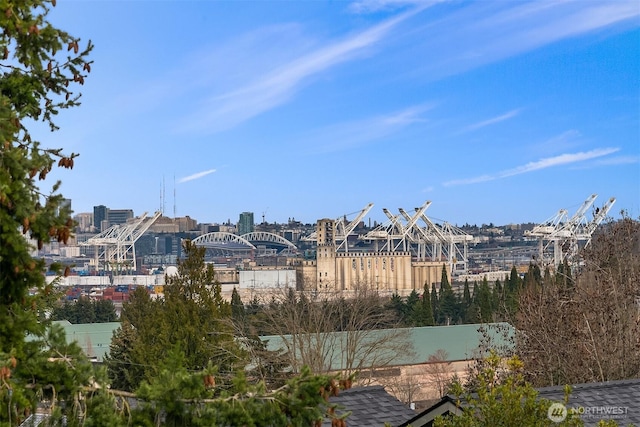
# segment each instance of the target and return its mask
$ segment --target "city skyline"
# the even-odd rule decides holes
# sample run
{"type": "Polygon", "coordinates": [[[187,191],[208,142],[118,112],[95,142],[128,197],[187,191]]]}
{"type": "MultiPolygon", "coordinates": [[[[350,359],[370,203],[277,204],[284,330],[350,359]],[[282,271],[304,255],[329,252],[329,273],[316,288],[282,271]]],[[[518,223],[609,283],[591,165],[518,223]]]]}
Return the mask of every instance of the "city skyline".
{"type": "Polygon", "coordinates": [[[614,217],[624,208],[632,217],[640,216],[640,29],[640,5],[634,1],[604,2],[430,2],[381,0],[344,2],[59,2],[49,16],[53,24],[95,44],[91,76],[85,80],[81,107],[61,113],[59,133],[35,132],[44,145],[80,153],[73,171],[56,171],[51,177],[62,180],[62,195],[73,200],[74,213],[89,212],[97,205],[152,212],[164,205],[167,216],[190,216],[204,223],[236,221],[240,212],[255,212],[258,221],[285,223],[289,217],[307,223],[360,211],[369,203],[376,204],[366,218],[385,223],[382,208],[408,210],[432,200],[427,216],[456,224],[543,222],[562,208],[574,212],[590,194],[597,193],[596,207],[615,196],[614,217]]]}

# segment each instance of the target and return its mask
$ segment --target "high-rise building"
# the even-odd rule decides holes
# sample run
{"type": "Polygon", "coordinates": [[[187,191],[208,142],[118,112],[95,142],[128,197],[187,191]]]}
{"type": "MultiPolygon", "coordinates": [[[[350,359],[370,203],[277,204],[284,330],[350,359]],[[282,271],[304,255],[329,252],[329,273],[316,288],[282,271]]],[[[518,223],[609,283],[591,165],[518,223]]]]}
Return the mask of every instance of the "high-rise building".
{"type": "Polygon", "coordinates": [[[118,224],[125,224],[129,220],[133,218],[133,210],[129,209],[108,209],[107,216],[108,221],[110,226],[118,224]]]}
{"type": "Polygon", "coordinates": [[[87,233],[92,231],[93,219],[93,214],[89,212],[87,213],[80,213],[74,216],[73,218],[77,225],[77,231],[81,233],[87,233]]]}
{"type": "Polygon", "coordinates": [[[102,232],[105,224],[108,229],[108,213],[109,209],[103,205],[94,206],[93,224],[97,232],[102,232]]]}
{"type": "Polygon", "coordinates": [[[238,228],[238,234],[241,235],[249,233],[254,231],[254,216],[253,212],[242,212],[239,217],[238,228]]]}

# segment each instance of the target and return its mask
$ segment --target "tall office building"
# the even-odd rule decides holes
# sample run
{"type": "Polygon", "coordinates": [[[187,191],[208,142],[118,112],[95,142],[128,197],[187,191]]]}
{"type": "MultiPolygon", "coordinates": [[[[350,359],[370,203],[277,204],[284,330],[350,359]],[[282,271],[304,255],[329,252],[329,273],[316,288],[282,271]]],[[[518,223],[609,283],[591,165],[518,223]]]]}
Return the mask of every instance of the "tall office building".
{"type": "Polygon", "coordinates": [[[113,209],[108,209],[107,218],[110,226],[118,224],[125,224],[128,220],[133,218],[133,210],[129,209],[121,209],[117,210],[113,209]]]}
{"type": "Polygon", "coordinates": [[[108,213],[109,209],[103,205],[94,206],[93,224],[97,233],[103,231],[103,227],[105,224],[108,229],[108,213]]]}
{"type": "Polygon", "coordinates": [[[241,235],[249,233],[254,231],[254,216],[253,212],[242,212],[239,217],[238,228],[238,234],[241,235]]]}

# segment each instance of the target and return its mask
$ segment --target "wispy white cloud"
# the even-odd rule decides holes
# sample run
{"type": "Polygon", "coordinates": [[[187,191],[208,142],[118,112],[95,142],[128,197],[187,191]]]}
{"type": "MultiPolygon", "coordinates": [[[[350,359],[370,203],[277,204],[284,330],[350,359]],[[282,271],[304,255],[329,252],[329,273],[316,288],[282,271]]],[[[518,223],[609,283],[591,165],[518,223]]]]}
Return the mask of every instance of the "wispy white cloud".
{"type": "Polygon", "coordinates": [[[183,183],[199,179],[215,172],[216,172],[216,169],[210,169],[205,171],[204,171],[193,174],[182,178],[178,180],[178,183],[183,183]]]}
{"type": "Polygon", "coordinates": [[[612,24],[630,19],[640,17],[640,8],[635,0],[630,1],[621,0],[613,2],[590,2],[586,3],[582,2],[576,2],[581,6],[563,19],[553,19],[546,22],[541,21],[538,26],[528,31],[524,31],[525,39],[534,45],[545,44],[560,39],[573,36],[591,31],[608,26],[612,24]]]}
{"type": "Polygon", "coordinates": [[[600,159],[593,163],[597,164],[595,165],[604,166],[618,165],[631,164],[640,163],[640,157],[636,156],[614,156],[616,157],[611,157],[604,159],[600,159]]]}
{"type": "Polygon", "coordinates": [[[412,53],[419,49],[423,54],[421,58],[423,66],[414,68],[414,73],[436,79],[462,72],[532,50],[567,38],[579,36],[615,25],[628,25],[637,26],[640,10],[636,0],[602,1],[578,1],[567,0],[548,2],[473,2],[451,9],[450,13],[443,14],[436,20],[431,20],[420,28],[416,28],[410,37],[420,40],[418,47],[412,44],[412,53]]]}
{"type": "Polygon", "coordinates": [[[466,127],[464,130],[467,131],[471,131],[475,130],[499,123],[512,118],[516,116],[520,113],[521,109],[515,109],[495,117],[479,122],[478,122],[466,127]]]}
{"type": "Polygon", "coordinates": [[[298,57],[283,64],[257,81],[235,90],[209,98],[196,111],[189,113],[189,118],[180,125],[181,130],[186,130],[211,133],[231,128],[249,119],[281,105],[291,99],[296,92],[314,76],[337,65],[354,59],[379,42],[396,26],[423,9],[422,7],[398,15],[368,29],[355,34],[340,41],[334,42],[298,57]]]}
{"type": "Polygon", "coordinates": [[[429,0],[431,1],[423,0],[357,0],[349,5],[349,9],[351,12],[360,14],[376,12],[380,11],[393,10],[403,7],[412,6],[419,6],[423,7],[427,5],[431,5],[449,0],[429,0]]]}
{"type": "Polygon", "coordinates": [[[537,155],[549,155],[573,149],[583,142],[582,133],[575,129],[570,129],[559,134],[537,143],[533,144],[530,148],[531,151],[537,153],[537,155]]]}
{"type": "Polygon", "coordinates": [[[336,124],[311,132],[303,138],[311,148],[307,151],[313,154],[330,153],[349,150],[386,137],[399,132],[412,125],[428,121],[422,114],[433,106],[428,104],[423,104],[385,115],[376,116],[360,120],[336,124]]]}
{"type": "Polygon", "coordinates": [[[571,153],[564,154],[553,157],[543,159],[497,173],[493,175],[484,175],[477,177],[466,179],[454,180],[443,183],[444,186],[451,186],[472,184],[500,179],[531,172],[552,167],[576,163],[601,157],[617,152],[620,148],[602,148],[585,152],[571,153]]]}

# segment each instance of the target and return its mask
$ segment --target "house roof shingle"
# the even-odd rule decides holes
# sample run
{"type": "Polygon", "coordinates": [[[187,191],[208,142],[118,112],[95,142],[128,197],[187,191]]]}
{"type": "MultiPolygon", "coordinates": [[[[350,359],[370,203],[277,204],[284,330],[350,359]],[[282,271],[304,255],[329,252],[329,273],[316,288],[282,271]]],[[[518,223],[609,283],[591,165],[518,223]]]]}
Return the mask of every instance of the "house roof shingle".
{"type": "MultiPolygon", "coordinates": [[[[640,425],[640,379],[629,379],[624,380],[571,385],[572,389],[566,409],[575,409],[586,427],[596,426],[600,420],[612,419],[622,426],[631,425],[640,425]]],[[[447,395],[432,406],[414,417],[406,420],[400,427],[411,425],[415,427],[430,426],[437,415],[457,412],[455,397],[447,395]]],[[[564,386],[552,386],[538,389],[538,398],[564,403],[564,386]]]]}
{"type": "MultiPolygon", "coordinates": [[[[338,415],[347,412],[352,412],[346,420],[349,427],[368,427],[383,426],[385,422],[395,426],[415,416],[415,412],[384,390],[383,386],[368,386],[366,387],[355,387],[351,389],[341,391],[338,396],[330,397],[330,403],[334,403],[339,405],[336,411],[338,415]]],[[[322,426],[331,426],[331,421],[326,419],[322,426]]]]}
{"type": "MultiPolygon", "coordinates": [[[[631,424],[640,425],[640,378],[623,380],[572,385],[572,389],[567,406],[568,408],[581,409],[582,413],[580,416],[586,426],[595,426],[602,419],[616,419],[619,425],[626,425],[631,424]]],[[[564,386],[539,388],[539,397],[558,402],[563,402],[564,396],[564,386]]]]}

